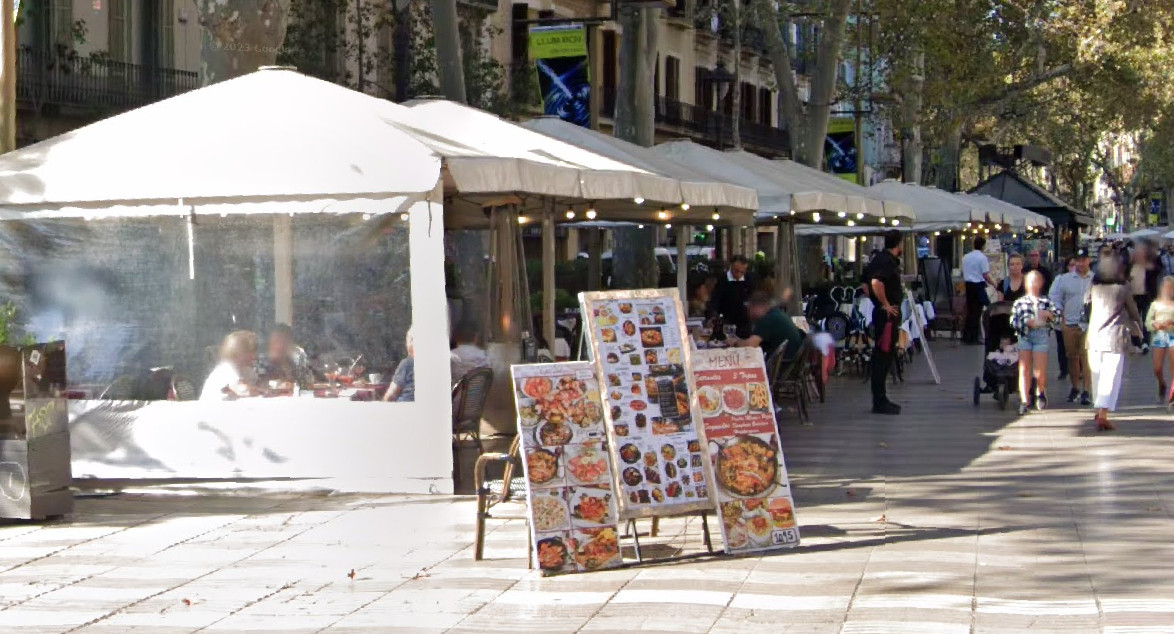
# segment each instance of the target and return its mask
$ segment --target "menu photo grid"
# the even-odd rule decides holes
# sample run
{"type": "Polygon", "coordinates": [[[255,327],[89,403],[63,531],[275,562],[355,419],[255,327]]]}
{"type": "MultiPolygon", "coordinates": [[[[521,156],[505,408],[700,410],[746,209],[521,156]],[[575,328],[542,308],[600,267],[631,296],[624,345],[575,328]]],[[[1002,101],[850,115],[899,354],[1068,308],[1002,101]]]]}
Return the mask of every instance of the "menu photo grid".
{"type": "Polygon", "coordinates": [[[589,362],[513,366],[512,370],[524,472],[527,485],[535,559],[543,573],[581,572],[612,567],[622,564],[617,529],[617,512],[612,482],[612,471],[605,430],[598,381],[589,362]]]}

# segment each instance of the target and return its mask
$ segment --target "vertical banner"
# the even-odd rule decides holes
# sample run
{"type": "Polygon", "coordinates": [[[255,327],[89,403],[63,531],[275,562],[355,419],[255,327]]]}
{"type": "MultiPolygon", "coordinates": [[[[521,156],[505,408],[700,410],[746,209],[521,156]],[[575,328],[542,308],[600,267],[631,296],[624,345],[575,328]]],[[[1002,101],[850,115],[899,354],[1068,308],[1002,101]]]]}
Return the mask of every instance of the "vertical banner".
{"type": "Polygon", "coordinates": [[[678,515],[713,508],[704,466],[704,455],[691,407],[691,383],[687,371],[690,347],[679,294],[675,289],[580,293],[588,341],[603,387],[604,414],[612,447],[621,519],[678,515]]]}
{"type": "Polygon", "coordinates": [[[854,120],[850,118],[834,118],[829,120],[828,132],[825,143],[825,170],[832,173],[845,180],[855,183],[857,179],[857,171],[858,151],[856,145],[856,133],[854,120]]]}
{"type": "Polygon", "coordinates": [[[584,127],[590,127],[590,86],[587,32],[583,25],[569,25],[565,26],[531,27],[529,34],[529,56],[535,63],[543,101],[544,113],[584,127]]]}
{"type": "Polygon", "coordinates": [[[697,389],[696,404],[700,416],[716,493],[726,552],[740,553],[796,546],[799,542],[799,532],[762,352],[760,348],[735,348],[726,350],[699,350],[693,352],[691,369],[697,389]]]}
{"type": "Polygon", "coordinates": [[[618,541],[616,504],[612,486],[613,476],[607,446],[598,380],[590,362],[512,365],[512,377],[518,416],[520,447],[526,479],[534,555],[543,573],[582,572],[617,566],[622,562],[618,541]]]}

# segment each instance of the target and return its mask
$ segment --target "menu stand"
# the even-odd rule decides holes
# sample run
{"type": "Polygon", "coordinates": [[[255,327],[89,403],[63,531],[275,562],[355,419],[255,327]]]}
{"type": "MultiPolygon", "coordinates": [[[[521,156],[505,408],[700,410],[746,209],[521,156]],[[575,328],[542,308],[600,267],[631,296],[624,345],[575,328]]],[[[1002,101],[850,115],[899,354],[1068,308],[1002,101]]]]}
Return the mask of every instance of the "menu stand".
{"type": "MultiPolygon", "coordinates": [[[[720,554],[713,548],[710,530],[708,524],[709,511],[698,511],[685,516],[694,515],[700,517],[702,522],[703,538],[706,549],[706,553],[698,553],[681,557],[664,558],[656,561],[670,561],[685,558],[720,554]]],[[[634,552],[637,563],[644,563],[639,539],[640,534],[636,525],[636,518],[627,520],[624,537],[629,537],[633,540],[634,552]]],[[[660,517],[652,517],[652,529],[646,536],[656,537],[660,517]]]]}
{"type": "Polygon", "coordinates": [[[73,512],[71,460],[67,404],[62,391],[65,385],[65,353],[63,341],[26,347],[21,350],[24,399],[23,411],[14,412],[10,418],[0,421],[0,518],[40,520],[73,512]]]}

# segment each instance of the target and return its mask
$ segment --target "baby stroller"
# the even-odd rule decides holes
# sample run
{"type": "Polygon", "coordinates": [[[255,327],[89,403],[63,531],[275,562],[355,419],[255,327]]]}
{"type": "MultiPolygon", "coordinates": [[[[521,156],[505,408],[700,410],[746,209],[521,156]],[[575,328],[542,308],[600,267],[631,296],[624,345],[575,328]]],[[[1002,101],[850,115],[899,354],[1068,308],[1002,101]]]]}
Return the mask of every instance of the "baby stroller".
{"type": "Polygon", "coordinates": [[[1010,323],[1013,303],[1009,302],[996,302],[987,307],[982,316],[982,323],[985,334],[985,344],[983,348],[983,376],[974,378],[973,397],[974,406],[978,405],[985,386],[993,395],[1001,409],[1005,409],[1011,393],[1017,391],[1018,379],[1018,353],[1004,353],[1002,342],[1017,343],[1017,335],[1010,323]],[[997,358],[990,358],[993,352],[997,358]]]}

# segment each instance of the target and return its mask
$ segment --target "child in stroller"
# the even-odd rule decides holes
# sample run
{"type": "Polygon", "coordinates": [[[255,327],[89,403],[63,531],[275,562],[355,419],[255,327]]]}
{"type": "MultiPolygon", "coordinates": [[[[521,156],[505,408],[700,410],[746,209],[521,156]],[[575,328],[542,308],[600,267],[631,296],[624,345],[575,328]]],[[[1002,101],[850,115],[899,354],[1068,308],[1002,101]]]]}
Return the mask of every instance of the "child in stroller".
{"type": "Polygon", "coordinates": [[[978,405],[981,394],[992,394],[1001,407],[1005,408],[1012,391],[1017,391],[1018,377],[1018,362],[1017,335],[1011,324],[1012,302],[997,302],[987,307],[982,317],[985,340],[982,378],[975,377],[973,395],[974,405],[978,405]]]}

